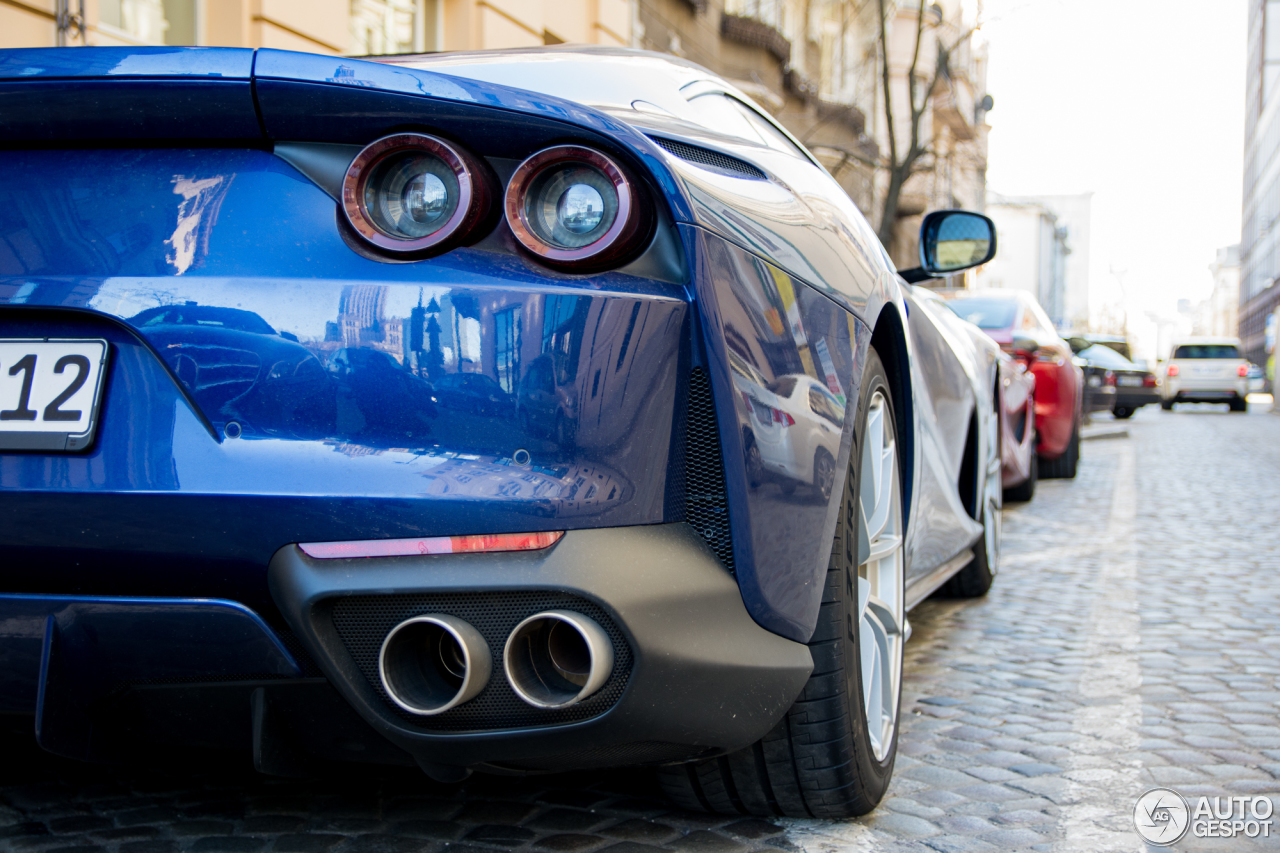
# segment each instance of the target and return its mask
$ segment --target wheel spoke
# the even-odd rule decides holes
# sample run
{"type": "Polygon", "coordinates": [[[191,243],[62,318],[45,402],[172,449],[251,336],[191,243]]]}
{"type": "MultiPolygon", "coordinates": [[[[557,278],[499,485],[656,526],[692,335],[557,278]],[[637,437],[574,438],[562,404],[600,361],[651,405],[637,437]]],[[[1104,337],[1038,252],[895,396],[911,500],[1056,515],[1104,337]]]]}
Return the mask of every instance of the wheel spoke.
{"type": "Polygon", "coordinates": [[[902,542],[900,537],[895,535],[887,534],[874,539],[872,543],[870,552],[868,556],[867,563],[875,563],[890,556],[901,546],[902,542]]]}
{"type": "Polygon", "coordinates": [[[896,725],[898,694],[900,683],[904,617],[902,610],[903,560],[902,511],[899,488],[896,447],[884,397],[877,391],[869,407],[861,455],[861,483],[859,491],[859,511],[867,541],[866,560],[859,566],[857,590],[859,663],[863,693],[859,701],[866,716],[868,736],[877,760],[883,760],[892,744],[896,725]]]}

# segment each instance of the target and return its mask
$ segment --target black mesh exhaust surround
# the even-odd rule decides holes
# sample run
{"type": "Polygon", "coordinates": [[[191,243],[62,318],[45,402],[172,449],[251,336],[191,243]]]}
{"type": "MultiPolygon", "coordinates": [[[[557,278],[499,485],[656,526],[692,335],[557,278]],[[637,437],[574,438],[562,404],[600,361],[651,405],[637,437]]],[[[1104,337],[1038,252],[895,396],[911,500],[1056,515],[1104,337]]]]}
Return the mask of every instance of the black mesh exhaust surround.
{"type": "Polygon", "coordinates": [[[550,726],[581,721],[605,712],[617,702],[625,689],[632,667],[632,649],[609,615],[598,605],[564,592],[515,590],[447,593],[419,593],[351,596],[334,599],[330,610],[333,626],[365,679],[390,713],[424,731],[457,732],[550,726]],[[448,614],[469,622],[485,639],[492,655],[493,673],[486,687],[473,699],[437,716],[420,716],[406,712],[389,699],[378,676],[378,656],[385,637],[396,625],[409,618],[430,613],[448,614]],[[614,648],[614,669],[609,679],[597,693],[568,708],[553,710],[537,709],[522,701],[509,686],[502,669],[503,651],[507,638],[519,622],[539,612],[557,609],[574,611],[594,619],[608,635],[614,648]]]}
{"type": "Polygon", "coordinates": [[[705,370],[699,367],[691,372],[685,436],[685,519],[717,555],[731,574],[735,570],[722,453],[712,390],[705,370]]]}

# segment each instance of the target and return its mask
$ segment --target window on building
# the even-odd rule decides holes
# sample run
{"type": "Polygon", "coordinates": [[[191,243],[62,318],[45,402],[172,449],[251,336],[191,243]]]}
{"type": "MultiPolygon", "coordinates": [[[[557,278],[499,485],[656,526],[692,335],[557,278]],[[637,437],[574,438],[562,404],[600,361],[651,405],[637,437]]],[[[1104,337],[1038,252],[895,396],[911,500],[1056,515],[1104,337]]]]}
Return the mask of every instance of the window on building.
{"type": "Polygon", "coordinates": [[[789,40],[793,38],[792,28],[786,0],[726,0],[725,13],[732,15],[751,18],[772,27],[789,40]]]}
{"type": "Polygon", "coordinates": [[[1280,80],[1280,0],[1267,0],[1265,8],[1264,31],[1264,53],[1263,98],[1264,104],[1273,95],[1280,80]]]}
{"type": "Polygon", "coordinates": [[[196,20],[196,0],[99,0],[99,24],[105,35],[144,45],[193,45],[197,43],[196,20]]]}
{"type": "Polygon", "coordinates": [[[433,51],[443,49],[439,41],[443,0],[351,0],[351,43],[349,52],[353,55],[379,55],[433,51]]]}

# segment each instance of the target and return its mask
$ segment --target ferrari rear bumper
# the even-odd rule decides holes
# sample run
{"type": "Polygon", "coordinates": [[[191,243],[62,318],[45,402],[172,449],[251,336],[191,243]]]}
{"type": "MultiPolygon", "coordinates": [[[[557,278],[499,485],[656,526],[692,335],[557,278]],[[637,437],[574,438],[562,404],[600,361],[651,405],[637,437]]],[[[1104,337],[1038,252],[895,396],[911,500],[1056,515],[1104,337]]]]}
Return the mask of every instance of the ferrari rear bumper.
{"type": "Polygon", "coordinates": [[[271,628],[245,607],[226,601],[161,599],[86,599],[28,596],[0,596],[0,623],[23,628],[0,638],[11,711],[34,712],[39,742],[53,752],[100,761],[190,747],[252,749],[259,770],[288,775],[320,759],[418,764],[441,779],[458,778],[469,768],[519,772],[672,761],[738,748],[765,735],[797,697],[813,666],[807,647],[762,629],[749,617],[734,579],[688,524],[570,531],[553,547],[533,552],[316,560],[292,545],[279,550],[270,566],[271,593],[292,630],[271,628]],[[473,625],[492,651],[493,672],[478,696],[443,714],[411,715],[390,701],[377,676],[376,655],[388,631],[408,617],[429,614],[450,616],[473,625]],[[615,651],[612,676],[592,697],[565,709],[542,709],[520,701],[503,674],[503,647],[515,624],[546,609],[584,614],[605,628],[615,651]]]}

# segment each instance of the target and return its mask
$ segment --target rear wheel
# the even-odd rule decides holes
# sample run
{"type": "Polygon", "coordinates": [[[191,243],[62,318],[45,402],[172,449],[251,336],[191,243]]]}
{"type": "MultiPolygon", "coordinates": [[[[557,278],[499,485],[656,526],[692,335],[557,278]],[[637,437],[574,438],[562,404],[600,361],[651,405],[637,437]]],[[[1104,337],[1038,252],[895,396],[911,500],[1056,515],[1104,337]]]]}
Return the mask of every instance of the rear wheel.
{"type": "Polygon", "coordinates": [[[972,598],[984,596],[991,587],[998,567],[1001,537],[1001,506],[1002,500],[1000,460],[998,456],[989,463],[982,497],[981,512],[978,519],[983,524],[983,534],[973,547],[974,557],[963,569],[948,580],[943,588],[943,594],[954,598],[972,598]]]}
{"type": "Polygon", "coordinates": [[[1116,406],[1113,411],[1113,414],[1116,419],[1122,420],[1131,418],[1135,410],[1129,407],[1116,406]]]}
{"type": "Polygon", "coordinates": [[[763,483],[765,474],[761,452],[753,437],[747,436],[747,448],[745,453],[746,473],[749,486],[753,489],[759,488],[763,483]]]}
{"type": "Polygon", "coordinates": [[[1033,499],[1038,478],[1039,465],[1037,453],[1031,452],[1028,477],[1019,485],[1003,489],[1003,497],[1006,502],[1028,502],[1033,499]]]}
{"type": "Polygon", "coordinates": [[[1167,411],[1173,411],[1174,401],[1172,400],[1162,400],[1160,404],[1162,410],[1167,411]]]}
{"type": "Polygon", "coordinates": [[[885,371],[874,350],[870,352],[860,395],[856,436],[861,441],[850,459],[817,627],[809,644],[815,668],[802,694],[780,722],[759,743],[722,757],[660,770],[663,789],[680,807],[730,814],[841,818],[866,814],[878,804],[888,787],[896,756],[904,631],[903,588],[904,569],[902,492],[892,403],[885,371]]]}
{"type": "Polygon", "coordinates": [[[1243,398],[1237,398],[1230,401],[1230,412],[1247,412],[1248,408],[1247,400],[1243,398]]]}
{"type": "Polygon", "coordinates": [[[828,451],[824,448],[820,448],[815,452],[813,482],[813,487],[819,494],[824,502],[830,499],[835,479],[835,462],[828,451]]]}
{"type": "Polygon", "coordinates": [[[1073,425],[1073,431],[1066,450],[1057,459],[1049,460],[1041,458],[1039,474],[1042,478],[1048,479],[1053,478],[1074,479],[1077,473],[1080,449],[1079,423],[1073,425]]]}

